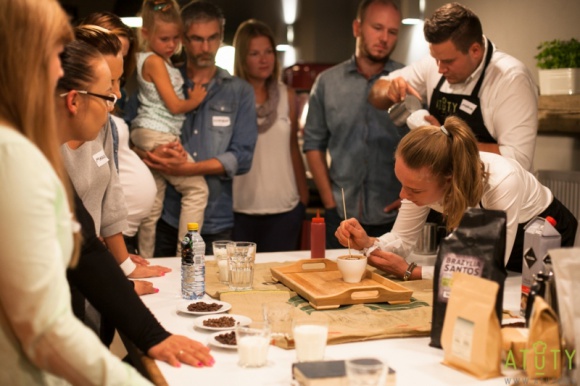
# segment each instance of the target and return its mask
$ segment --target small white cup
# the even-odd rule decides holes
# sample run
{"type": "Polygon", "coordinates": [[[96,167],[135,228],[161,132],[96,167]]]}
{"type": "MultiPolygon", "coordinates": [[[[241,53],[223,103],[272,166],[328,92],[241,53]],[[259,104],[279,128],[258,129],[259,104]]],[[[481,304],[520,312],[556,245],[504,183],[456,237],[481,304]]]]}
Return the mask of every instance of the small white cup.
{"type": "Polygon", "coordinates": [[[366,269],[367,263],[367,257],[363,255],[344,255],[338,257],[337,260],[338,269],[341,273],[344,281],[348,283],[359,283],[366,269]]]}
{"type": "Polygon", "coordinates": [[[326,320],[306,318],[302,318],[293,320],[293,334],[296,350],[297,362],[313,361],[318,361],[323,360],[328,336],[328,323],[326,320]]]}
{"type": "Polygon", "coordinates": [[[236,326],[235,330],[237,345],[237,349],[239,356],[239,360],[238,365],[245,368],[261,367],[266,365],[271,336],[271,332],[269,324],[266,322],[252,322],[251,326],[236,326]]]}

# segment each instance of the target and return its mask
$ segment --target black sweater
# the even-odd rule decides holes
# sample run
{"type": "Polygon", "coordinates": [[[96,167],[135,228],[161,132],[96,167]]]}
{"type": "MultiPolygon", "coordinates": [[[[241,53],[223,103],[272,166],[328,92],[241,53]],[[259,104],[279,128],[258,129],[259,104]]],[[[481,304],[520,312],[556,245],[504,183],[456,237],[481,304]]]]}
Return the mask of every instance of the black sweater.
{"type": "Polygon", "coordinates": [[[93,219],[75,192],[75,210],[77,221],[81,224],[83,241],[79,261],[76,267],[67,270],[67,276],[73,296],[73,308],[78,318],[83,319],[79,312],[84,314],[84,299],[79,299],[79,292],[101,313],[101,315],[145,353],[152,347],[172,335],[163,328],[150,311],[143,303],[135,291],[132,282],[126,278],[115,259],[96,235],[93,219]],[[83,307],[78,307],[79,303],[83,303],[83,307]]]}

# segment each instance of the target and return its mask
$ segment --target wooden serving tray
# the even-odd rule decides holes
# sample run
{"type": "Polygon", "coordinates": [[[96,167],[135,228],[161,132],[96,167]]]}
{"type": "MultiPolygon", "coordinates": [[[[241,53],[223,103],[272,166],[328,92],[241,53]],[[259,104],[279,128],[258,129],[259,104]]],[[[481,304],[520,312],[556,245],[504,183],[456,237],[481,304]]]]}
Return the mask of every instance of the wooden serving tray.
{"type": "Polygon", "coordinates": [[[316,309],[333,309],[343,305],[354,304],[387,302],[391,304],[410,303],[412,291],[367,269],[360,283],[345,283],[336,263],[327,259],[306,259],[284,266],[271,268],[272,277],[296,292],[309,301],[310,305],[316,309]]]}

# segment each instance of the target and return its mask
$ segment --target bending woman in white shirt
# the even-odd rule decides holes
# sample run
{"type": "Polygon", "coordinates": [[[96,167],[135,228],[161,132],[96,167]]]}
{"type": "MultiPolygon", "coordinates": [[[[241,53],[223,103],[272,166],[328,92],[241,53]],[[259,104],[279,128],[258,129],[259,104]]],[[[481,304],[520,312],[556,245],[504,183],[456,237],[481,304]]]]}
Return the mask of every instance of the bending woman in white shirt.
{"type": "Polygon", "coordinates": [[[557,221],[556,228],[562,235],[562,246],[573,246],[578,223],[571,212],[553,196],[552,192],[515,161],[495,154],[478,151],[476,139],[467,125],[460,118],[448,117],[442,127],[426,126],[413,130],[402,139],[395,154],[395,172],[402,185],[400,196],[403,200],[402,205],[392,231],[378,238],[369,238],[355,218],[343,221],[335,234],[342,245],[347,246],[349,237],[351,247],[364,250],[369,255],[369,264],[400,278],[411,268],[410,279],[430,278],[433,274],[432,267],[415,267],[404,259],[413,250],[430,209],[440,212],[445,217],[448,231],[457,228],[466,208],[480,206],[486,209],[503,210],[507,216],[507,233],[505,263],[508,269],[521,272],[523,249],[523,228],[532,218],[551,216],[557,221]]]}
{"type": "MultiPolygon", "coordinates": [[[[78,244],[73,237],[74,227],[71,212],[70,189],[58,148],[61,139],[57,133],[54,108],[55,88],[57,81],[63,74],[59,58],[63,45],[74,38],[66,15],[56,0],[1,0],[0,5],[0,46],[4,49],[0,59],[0,177],[3,186],[0,196],[0,265],[0,385],[51,385],[68,383],[82,385],[150,385],[148,381],[109,352],[92,332],[81,323],[72,313],[69,288],[65,274],[67,266],[74,265],[73,250],[78,244]]],[[[110,84],[110,71],[101,57],[100,68],[110,84]]]]}

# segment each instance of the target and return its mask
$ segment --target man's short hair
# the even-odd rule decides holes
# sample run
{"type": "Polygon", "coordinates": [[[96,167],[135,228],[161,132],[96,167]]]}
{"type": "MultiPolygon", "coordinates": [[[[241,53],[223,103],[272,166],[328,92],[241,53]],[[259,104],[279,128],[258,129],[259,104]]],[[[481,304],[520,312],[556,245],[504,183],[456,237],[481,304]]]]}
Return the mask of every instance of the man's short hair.
{"type": "Polygon", "coordinates": [[[472,44],[476,42],[483,46],[483,34],[481,22],[475,13],[459,3],[449,3],[437,9],[432,16],[425,20],[424,27],[424,35],[428,43],[433,44],[439,44],[451,40],[458,50],[465,54],[467,53],[472,44]]]}
{"type": "Polygon", "coordinates": [[[182,8],[181,15],[184,27],[184,31],[188,31],[191,25],[198,22],[205,22],[217,20],[220,27],[220,31],[223,37],[223,33],[225,22],[225,18],[221,9],[214,4],[207,1],[199,0],[194,0],[182,8]]]}
{"type": "Polygon", "coordinates": [[[357,13],[356,18],[362,22],[363,20],[364,22],[364,18],[366,15],[366,11],[369,6],[373,3],[379,3],[388,6],[388,5],[393,6],[396,10],[400,10],[399,6],[398,1],[394,0],[362,0],[359,4],[357,11],[357,13]]]}

